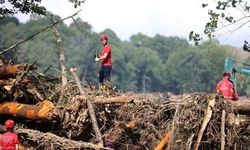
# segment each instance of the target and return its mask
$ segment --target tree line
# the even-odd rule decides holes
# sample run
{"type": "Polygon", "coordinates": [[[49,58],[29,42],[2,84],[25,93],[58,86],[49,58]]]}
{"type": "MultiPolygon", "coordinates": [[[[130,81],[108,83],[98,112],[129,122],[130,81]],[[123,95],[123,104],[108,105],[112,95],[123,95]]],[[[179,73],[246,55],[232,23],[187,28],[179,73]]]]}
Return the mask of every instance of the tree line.
{"type": "MultiPolygon", "coordinates": [[[[221,79],[224,67],[224,61],[227,56],[239,58],[237,49],[231,46],[221,44],[216,40],[206,41],[197,46],[190,44],[188,40],[175,36],[168,37],[158,34],[153,37],[150,37],[142,33],[133,34],[128,40],[123,41],[117,37],[116,33],[110,29],[106,29],[99,33],[93,31],[91,24],[78,18],[68,25],[62,23],[57,25],[59,31],[62,37],[63,46],[65,50],[66,64],[69,69],[72,66],[78,66],[78,72],[80,77],[87,80],[94,85],[98,85],[98,77],[99,65],[94,62],[94,55],[100,52],[101,46],[99,42],[99,35],[104,33],[111,37],[109,41],[112,47],[113,66],[112,77],[112,84],[122,91],[151,92],[171,92],[175,94],[179,94],[187,92],[215,92],[216,83],[221,79]]],[[[44,71],[50,66],[52,66],[49,72],[54,75],[59,77],[60,73],[59,69],[58,50],[54,36],[51,30],[41,33],[33,39],[26,42],[10,51],[3,53],[4,57],[16,63],[32,63],[37,61],[37,65],[40,71],[44,71]]],[[[1,50],[37,32],[42,28],[51,24],[51,20],[50,15],[44,16],[31,15],[30,20],[25,23],[20,23],[18,19],[13,17],[6,17],[0,20],[0,46],[1,50]]],[[[240,95],[250,95],[250,77],[241,77],[238,82],[239,86],[238,91],[240,95]]],[[[56,16],[57,21],[61,19],[59,16],[56,16]]]]}

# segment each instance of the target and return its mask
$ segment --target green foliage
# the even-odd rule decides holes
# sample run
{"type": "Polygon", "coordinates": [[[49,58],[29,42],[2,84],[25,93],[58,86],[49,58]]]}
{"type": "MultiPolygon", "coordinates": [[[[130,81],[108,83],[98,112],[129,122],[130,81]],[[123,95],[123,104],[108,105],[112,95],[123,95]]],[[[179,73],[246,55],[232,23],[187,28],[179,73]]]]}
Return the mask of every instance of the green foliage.
{"type": "MultiPolygon", "coordinates": [[[[237,22],[239,22],[240,25],[233,28],[232,26],[232,31],[234,31],[238,30],[248,22],[249,22],[248,16],[246,16],[246,13],[248,13],[250,8],[247,1],[229,0],[226,1],[220,0],[214,8],[208,10],[209,21],[207,22],[205,26],[204,33],[210,40],[215,37],[216,29],[231,25],[237,22]],[[240,18],[237,13],[234,15],[230,14],[230,12],[236,12],[234,11],[238,11],[243,14],[240,18]],[[242,20],[246,20],[247,21],[242,21],[242,20]]],[[[195,31],[191,31],[189,35],[189,40],[194,42],[196,46],[197,45],[198,45],[200,41],[202,41],[200,34],[196,33],[193,32],[195,31]]],[[[202,8],[208,7],[209,4],[202,4],[202,8]]]]}
{"type": "Polygon", "coordinates": [[[9,23],[13,23],[17,25],[19,25],[20,24],[18,19],[13,17],[7,17],[9,16],[6,17],[1,19],[0,22],[0,26],[5,25],[9,23]]]}
{"type": "Polygon", "coordinates": [[[194,33],[194,31],[191,31],[189,35],[189,39],[190,41],[194,41],[194,42],[196,46],[200,44],[199,43],[202,39],[200,35],[201,34],[194,33]]]}
{"type": "Polygon", "coordinates": [[[33,13],[41,15],[45,15],[46,13],[46,9],[42,6],[40,6],[41,0],[18,0],[20,1],[14,0],[8,0],[8,3],[7,0],[1,0],[0,3],[3,4],[9,3],[12,7],[10,7],[10,8],[3,5],[0,8],[0,17],[9,16],[7,15],[15,14],[19,12],[27,14],[29,13],[33,13]]]}
{"type": "MultiPolygon", "coordinates": [[[[101,45],[99,38],[99,34],[107,34],[112,48],[113,69],[111,78],[114,85],[123,91],[138,91],[149,92],[156,91],[163,92],[167,91],[175,93],[199,91],[214,92],[217,83],[220,79],[223,71],[224,61],[226,57],[231,55],[229,49],[233,48],[220,45],[219,41],[213,40],[204,42],[197,46],[190,45],[187,40],[177,37],[167,37],[160,35],[153,37],[149,37],[141,33],[130,36],[130,41],[121,41],[112,29],[107,29],[99,33],[94,32],[90,24],[77,17],[69,26],[62,24],[57,24],[57,28],[61,35],[66,61],[66,66],[68,69],[72,66],[78,67],[78,75],[82,78],[86,79],[91,83],[98,86],[98,75],[100,64],[95,63],[93,57],[96,53],[100,53],[101,45]]],[[[50,74],[59,77],[60,71],[58,56],[58,49],[53,31],[49,30],[41,33],[33,39],[26,42],[15,49],[4,54],[9,59],[17,63],[32,63],[37,61],[36,65],[42,71],[46,70],[49,66],[53,66],[49,71],[50,74]]],[[[25,24],[16,24],[15,18],[11,19],[0,25],[0,41],[1,49],[8,47],[19,41],[24,39],[37,32],[46,26],[51,25],[51,18],[49,14],[48,16],[38,16],[34,17],[25,24]]],[[[241,91],[242,94],[246,93],[246,88],[241,91]]],[[[60,20],[60,17],[55,16],[56,20],[60,20]]],[[[247,87],[243,82],[240,86],[247,87]]]]}
{"type": "MultiPolygon", "coordinates": [[[[11,15],[16,14],[19,12],[25,14],[33,14],[42,15],[46,15],[46,8],[40,5],[42,0],[0,0],[0,5],[1,3],[0,10],[0,18],[2,18],[6,16],[10,16],[11,15]]],[[[77,8],[78,6],[82,6],[80,5],[86,1],[84,0],[69,0],[69,2],[73,3],[75,8],[77,8]]]]}
{"type": "Polygon", "coordinates": [[[78,6],[82,6],[80,5],[86,1],[84,0],[68,0],[73,3],[74,3],[74,7],[77,8],[78,6]]]}

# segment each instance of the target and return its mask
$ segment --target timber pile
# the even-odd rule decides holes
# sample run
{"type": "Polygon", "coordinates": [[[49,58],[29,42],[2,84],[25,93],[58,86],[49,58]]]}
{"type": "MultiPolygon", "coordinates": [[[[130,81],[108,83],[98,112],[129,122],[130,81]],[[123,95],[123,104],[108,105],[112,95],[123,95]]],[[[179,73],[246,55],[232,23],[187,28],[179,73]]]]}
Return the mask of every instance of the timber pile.
{"type": "Polygon", "coordinates": [[[249,149],[250,141],[249,136],[249,132],[246,130],[250,123],[250,118],[246,116],[250,114],[245,113],[241,113],[250,108],[250,101],[242,101],[232,102],[224,100],[222,96],[213,94],[203,93],[194,93],[189,95],[182,99],[180,104],[176,108],[176,112],[172,123],[171,134],[171,138],[168,145],[168,149],[178,149],[181,147],[186,150],[195,149],[195,150],[202,149],[208,149],[215,150],[219,149],[224,150],[230,149],[245,150],[249,149]],[[246,104],[241,109],[239,106],[241,103],[246,104]]]}
{"type": "Polygon", "coordinates": [[[250,142],[250,120],[248,116],[250,112],[250,101],[230,102],[226,101],[219,95],[204,93],[193,93],[188,95],[167,97],[160,93],[151,93],[147,94],[139,93],[129,93],[125,94],[112,91],[97,91],[95,87],[84,81],[80,82],[76,74],[76,69],[71,69],[72,76],[73,80],[62,86],[58,79],[45,73],[37,73],[34,64],[28,65],[17,65],[5,64],[0,67],[0,91],[1,95],[0,106],[0,122],[3,123],[5,119],[12,118],[17,124],[15,131],[18,133],[22,143],[26,148],[35,149],[102,149],[140,150],[147,149],[163,150],[164,148],[173,149],[248,149],[250,142]],[[106,147],[108,144],[111,148],[106,147]]]}

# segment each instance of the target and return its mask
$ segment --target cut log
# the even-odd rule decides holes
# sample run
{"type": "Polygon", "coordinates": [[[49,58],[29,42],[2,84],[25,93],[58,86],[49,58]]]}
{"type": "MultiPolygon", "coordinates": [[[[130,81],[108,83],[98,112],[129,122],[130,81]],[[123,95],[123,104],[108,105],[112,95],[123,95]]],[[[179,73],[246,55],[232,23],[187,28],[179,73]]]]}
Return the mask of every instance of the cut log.
{"type": "Polygon", "coordinates": [[[0,69],[0,79],[2,79],[15,78],[16,75],[24,70],[24,65],[7,65],[5,66],[1,66],[0,69]]]}
{"type": "Polygon", "coordinates": [[[19,134],[27,134],[30,140],[34,140],[32,141],[35,142],[39,143],[39,145],[43,145],[50,144],[52,149],[53,145],[59,147],[59,149],[76,149],[89,148],[96,149],[113,150],[110,148],[108,148],[93,144],[93,143],[84,142],[80,141],[76,141],[68,139],[63,138],[51,133],[43,133],[39,131],[28,129],[17,129],[15,132],[19,134]]]}
{"type": "Polygon", "coordinates": [[[19,118],[26,118],[31,120],[44,121],[51,121],[56,120],[54,119],[58,117],[57,114],[55,112],[55,106],[50,101],[44,100],[46,101],[41,102],[36,105],[32,105],[16,103],[12,102],[5,102],[0,104],[0,115],[6,115],[13,116],[19,118]]]}

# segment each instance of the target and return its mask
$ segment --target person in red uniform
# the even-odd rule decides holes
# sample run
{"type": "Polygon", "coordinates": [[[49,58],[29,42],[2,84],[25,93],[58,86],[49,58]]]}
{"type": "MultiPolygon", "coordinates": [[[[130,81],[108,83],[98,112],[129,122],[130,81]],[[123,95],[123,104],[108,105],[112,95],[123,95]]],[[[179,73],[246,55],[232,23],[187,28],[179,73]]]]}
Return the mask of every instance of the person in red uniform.
{"type": "Polygon", "coordinates": [[[8,131],[3,134],[2,135],[0,139],[0,150],[18,150],[18,145],[19,141],[18,137],[16,133],[13,133],[14,123],[14,121],[12,120],[8,120],[5,122],[5,126],[7,130],[8,131]]]}
{"type": "Polygon", "coordinates": [[[112,67],[112,62],[111,47],[108,43],[108,36],[106,35],[101,35],[100,37],[100,41],[102,45],[101,54],[100,56],[95,58],[95,60],[96,62],[101,61],[101,68],[99,72],[99,83],[101,86],[105,83],[103,82],[107,82],[111,83],[111,79],[110,79],[112,67]]]}
{"type": "Polygon", "coordinates": [[[226,70],[223,74],[223,79],[218,83],[216,88],[218,93],[221,93],[224,97],[225,99],[230,100],[238,100],[238,95],[235,91],[233,83],[230,79],[231,76],[229,72],[227,71],[226,70]]]}

